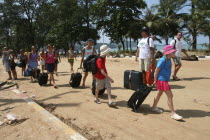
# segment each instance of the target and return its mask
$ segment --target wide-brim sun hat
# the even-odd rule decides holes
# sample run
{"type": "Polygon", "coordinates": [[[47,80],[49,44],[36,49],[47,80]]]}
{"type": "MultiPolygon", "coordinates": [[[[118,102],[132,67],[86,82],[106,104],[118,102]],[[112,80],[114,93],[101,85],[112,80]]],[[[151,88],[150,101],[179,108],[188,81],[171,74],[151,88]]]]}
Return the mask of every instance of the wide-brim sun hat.
{"type": "Polygon", "coordinates": [[[172,53],[177,51],[175,50],[173,45],[168,45],[164,47],[164,55],[165,55],[172,53]]]}
{"type": "Polygon", "coordinates": [[[101,55],[105,55],[109,53],[111,49],[112,48],[110,48],[106,45],[102,45],[100,48],[100,53],[101,55]]]}

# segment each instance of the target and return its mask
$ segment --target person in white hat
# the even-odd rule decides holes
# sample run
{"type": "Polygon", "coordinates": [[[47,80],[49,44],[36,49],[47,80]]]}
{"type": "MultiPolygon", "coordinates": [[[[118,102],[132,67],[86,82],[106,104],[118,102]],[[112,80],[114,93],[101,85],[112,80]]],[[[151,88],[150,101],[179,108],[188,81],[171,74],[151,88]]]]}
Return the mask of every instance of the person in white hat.
{"type": "Polygon", "coordinates": [[[96,91],[94,103],[95,101],[98,105],[99,104],[101,103],[99,99],[98,98],[99,91],[104,88],[108,89],[107,90],[108,97],[109,101],[109,107],[115,107],[116,105],[116,103],[112,101],[111,94],[111,83],[114,83],[113,79],[110,77],[108,75],[105,64],[106,60],[106,55],[109,53],[110,49],[107,45],[102,45],[100,48],[100,55],[96,61],[96,66],[97,64],[98,71],[95,75],[96,81],[96,91]]]}

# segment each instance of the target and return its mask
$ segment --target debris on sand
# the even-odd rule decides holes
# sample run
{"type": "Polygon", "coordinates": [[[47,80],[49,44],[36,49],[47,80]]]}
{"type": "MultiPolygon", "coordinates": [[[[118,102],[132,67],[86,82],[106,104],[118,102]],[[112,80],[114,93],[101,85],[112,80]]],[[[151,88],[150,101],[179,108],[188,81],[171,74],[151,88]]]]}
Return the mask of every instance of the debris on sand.
{"type": "Polygon", "coordinates": [[[0,90],[2,90],[10,88],[14,86],[16,86],[17,89],[18,87],[18,86],[16,82],[14,81],[11,82],[5,81],[4,82],[0,82],[0,90]]]}
{"type": "Polygon", "coordinates": [[[36,95],[31,95],[30,97],[32,98],[36,98],[36,95]]]}
{"type": "Polygon", "coordinates": [[[29,118],[23,118],[20,116],[19,116],[12,114],[7,114],[4,120],[4,122],[0,122],[0,126],[7,125],[14,125],[19,124],[23,122],[29,118]]]}
{"type": "Polygon", "coordinates": [[[0,111],[6,111],[14,108],[14,106],[9,106],[5,108],[0,111]]]}

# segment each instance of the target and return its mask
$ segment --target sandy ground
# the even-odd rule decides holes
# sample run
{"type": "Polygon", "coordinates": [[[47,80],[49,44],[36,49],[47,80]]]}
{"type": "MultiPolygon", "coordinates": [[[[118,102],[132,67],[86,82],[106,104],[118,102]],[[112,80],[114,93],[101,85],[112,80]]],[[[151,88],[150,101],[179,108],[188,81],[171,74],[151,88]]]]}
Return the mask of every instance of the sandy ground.
{"type": "Polygon", "coordinates": [[[9,90],[3,90],[5,91],[0,91],[0,121],[3,121],[7,114],[13,114],[17,116],[19,116],[23,118],[27,118],[28,119],[19,124],[15,124],[3,126],[0,126],[0,132],[1,140],[67,140],[67,138],[62,131],[57,128],[51,124],[48,120],[48,118],[44,118],[44,117],[39,115],[41,114],[37,112],[23,100],[18,97],[15,93],[9,90]],[[7,109],[7,108],[11,108],[12,109],[7,109]]]}
{"type": "MultiPolygon", "coordinates": [[[[56,82],[59,86],[59,88],[55,90],[52,86],[41,87],[36,83],[30,83],[28,76],[27,78],[20,76],[20,68],[17,68],[19,77],[18,83],[21,90],[27,91],[26,96],[36,95],[36,100],[45,104],[52,104],[57,107],[52,113],[56,115],[83,135],[88,139],[121,140],[157,139],[158,140],[168,139],[173,140],[181,139],[190,140],[209,140],[210,134],[210,70],[210,60],[206,59],[201,59],[195,62],[183,61],[183,66],[178,76],[183,80],[179,81],[172,81],[170,82],[174,97],[174,103],[177,113],[184,117],[184,121],[175,121],[170,118],[170,112],[167,103],[166,95],[163,95],[158,105],[160,108],[164,109],[164,113],[160,114],[156,114],[150,111],[150,108],[156,95],[157,91],[152,91],[138,111],[137,113],[132,112],[131,109],[127,108],[127,101],[134,91],[123,88],[123,76],[125,70],[138,70],[138,63],[134,61],[134,58],[107,58],[107,67],[109,75],[113,78],[115,82],[112,86],[112,96],[117,103],[117,108],[109,108],[107,104],[108,102],[106,94],[101,97],[102,104],[98,105],[93,102],[93,97],[89,88],[83,89],[79,88],[73,90],[68,84],[70,77],[70,67],[66,59],[62,59],[62,61],[59,65],[59,74],[56,78],[56,82]]],[[[8,103],[12,105],[21,104],[16,111],[26,115],[31,116],[35,119],[36,113],[30,109],[25,109],[21,111],[25,103],[19,103],[19,100],[14,100],[11,103],[9,100],[14,93],[10,93],[7,91],[1,91],[1,94],[6,94],[8,99],[8,103]]],[[[21,124],[17,125],[19,131],[17,132],[30,135],[32,130],[22,129],[26,126],[28,127],[34,125],[34,129],[38,126],[48,128],[48,125],[43,123],[41,124],[31,119],[26,121],[21,124]]],[[[8,136],[10,132],[10,129],[15,131],[13,127],[8,126],[0,130],[0,135],[8,137],[8,139],[16,139],[16,137],[8,136]]],[[[7,75],[3,71],[3,67],[1,63],[0,80],[5,80],[7,75]]],[[[41,136],[41,130],[37,129],[33,131],[34,135],[41,136]]],[[[89,75],[86,84],[88,88],[91,84],[91,75],[89,75]]],[[[79,67],[80,61],[76,61],[74,66],[75,70],[79,67]]],[[[0,99],[1,107],[4,107],[5,102],[0,99]]],[[[47,132],[48,136],[49,138],[51,132],[47,132]]],[[[34,139],[32,138],[28,137],[28,139],[34,139]]]]}

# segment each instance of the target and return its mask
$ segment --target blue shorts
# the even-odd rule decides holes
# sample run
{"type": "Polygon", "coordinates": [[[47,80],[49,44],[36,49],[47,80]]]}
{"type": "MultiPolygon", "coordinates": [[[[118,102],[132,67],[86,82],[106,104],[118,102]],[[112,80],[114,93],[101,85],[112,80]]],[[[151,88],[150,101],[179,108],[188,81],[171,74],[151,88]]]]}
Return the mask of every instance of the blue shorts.
{"type": "Polygon", "coordinates": [[[54,72],[55,67],[55,63],[49,63],[48,62],[47,67],[48,72],[54,72]]]}
{"type": "Polygon", "coordinates": [[[37,62],[30,61],[29,64],[29,68],[32,69],[37,69],[38,64],[37,63],[37,62]]]}

